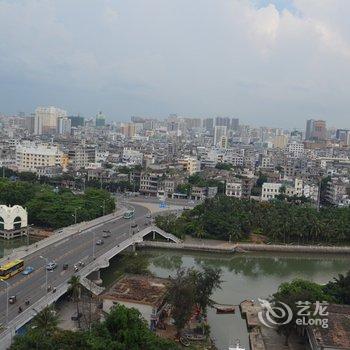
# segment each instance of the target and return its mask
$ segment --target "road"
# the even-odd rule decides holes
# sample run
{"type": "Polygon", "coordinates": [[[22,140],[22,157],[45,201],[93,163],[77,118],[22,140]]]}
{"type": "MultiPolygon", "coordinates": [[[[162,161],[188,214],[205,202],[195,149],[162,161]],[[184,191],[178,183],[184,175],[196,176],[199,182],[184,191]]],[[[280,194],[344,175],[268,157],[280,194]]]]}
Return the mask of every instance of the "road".
{"type": "Polygon", "coordinates": [[[135,216],[133,220],[129,220],[121,218],[106,222],[98,226],[74,234],[55,243],[41,249],[29,255],[25,259],[25,266],[32,266],[35,270],[30,275],[26,276],[19,274],[7,280],[9,284],[8,295],[17,295],[17,302],[13,305],[9,305],[6,292],[6,284],[0,281],[0,323],[5,325],[10,321],[17,316],[19,305],[24,309],[29,308],[38,300],[46,296],[46,260],[40,257],[41,255],[50,261],[54,260],[58,265],[56,269],[51,272],[47,272],[48,284],[54,287],[68,281],[74,273],[73,265],[81,261],[88,263],[93,260],[93,252],[97,258],[116,245],[122,242],[132,234],[131,224],[135,221],[141,229],[150,221],[145,217],[149,213],[148,209],[140,205],[132,204],[135,209],[135,216]],[[103,230],[110,230],[111,236],[107,238],[103,238],[105,244],[97,246],[96,241],[102,238],[103,230]],[[30,299],[30,305],[26,307],[24,303],[26,299],[30,299]],[[62,268],[65,263],[69,264],[69,268],[65,270],[62,268]],[[6,308],[8,304],[8,318],[6,321],[6,308]]]}
{"type": "MultiPolygon", "coordinates": [[[[155,197],[151,197],[147,196],[139,195],[135,197],[128,196],[126,197],[122,195],[118,195],[117,197],[121,200],[125,200],[129,203],[137,202],[142,203],[152,203],[160,205],[161,201],[159,198],[155,197]]],[[[201,203],[202,201],[197,200],[181,199],[172,199],[168,198],[164,201],[169,205],[171,205],[185,207],[193,207],[201,203]]]]}

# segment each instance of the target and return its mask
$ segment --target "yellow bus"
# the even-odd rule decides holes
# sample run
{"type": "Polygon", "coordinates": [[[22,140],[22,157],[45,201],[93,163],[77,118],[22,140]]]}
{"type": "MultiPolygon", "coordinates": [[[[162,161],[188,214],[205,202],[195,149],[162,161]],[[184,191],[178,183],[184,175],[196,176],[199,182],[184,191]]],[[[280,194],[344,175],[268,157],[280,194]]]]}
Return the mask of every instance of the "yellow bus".
{"type": "Polygon", "coordinates": [[[11,261],[1,266],[0,267],[0,279],[7,279],[24,270],[24,261],[19,259],[17,259],[12,261],[11,261]]]}

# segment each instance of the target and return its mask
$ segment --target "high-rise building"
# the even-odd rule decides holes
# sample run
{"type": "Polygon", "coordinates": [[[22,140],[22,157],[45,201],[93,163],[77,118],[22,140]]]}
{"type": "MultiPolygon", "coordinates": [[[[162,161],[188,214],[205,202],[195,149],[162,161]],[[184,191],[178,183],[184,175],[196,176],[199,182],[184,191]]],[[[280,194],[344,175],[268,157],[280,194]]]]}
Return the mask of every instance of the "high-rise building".
{"type": "Polygon", "coordinates": [[[78,115],[76,116],[71,116],[67,117],[71,120],[71,127],[75,127],[84,126],[85,122],[85,121],[84,117],[78,115]]]}
{"type": "Polygon", "coordinates": [[[231,121],[229,117],[216,117],[215,120],[215,126],[226,126],[228,130],[228,127],[229,129],[231,123],[230,123],[231,121]]]}
{"type": "Polygon", "coordinates": [[[62,135],[69,135],[71,132],[71,119],[70,119],[67,117],[61,117],[59,118],[58,119],[58,133],[62,135]]]}
{"type": "Polygon", "coordinates": [[[346,145],[350,145],[350,130],[344,129],[337,129],[336,134],[336,136],[337,140],[341,141],[346,145]]]}
{"type": "Polygon", "coordinates": [[[307,120],[305,138],[306,140],[310,140],[321,141],[326,140],[326,122],[322,120],[318,120],[310,119],[311,120],[307,120]]]}
{"type": "Polygon", "coordinates": [[[96,117],[95,122],[96,127],[104,127],[106,123],[106,117],[101,113],[103,112],[99,112],[96,117]]]}
{"type": "Polygon", "coordinates": [[[185,124],[188,129],[199,128],[202,126],[202,120],[199,118],[185,118],[184,120],[185,124]]]}
{"type": "Polygon", "coordinates": [[[275,148],[284,149],[286,146],[288,142],[288,137],[285,135],[278,135],[274,137],[273,144],[275,148]]]}
{"type": "Polygon", "coordinates": [[[30,133],[34,133],[35,121],[35,115],[29,115],[31,116],[26,116],[25,119],[25,127],[30,133]]]}
{"type": "Polygon", "coordinates": [[[212,118],[207,118],[203,120],[203,128],[210,133],[213,133],[214,123],[214,119],[212,118]]]}
{"type": "Polygon", "coordinates": [[[122,134],[129,138],[133,138],[131,137],[135,136],[136,132],[135,124],[133,123],[123,123],[121,127],[121,130],[122,134]]]}
{"type": "Polygon", "coordinates": [[[227,135],[227,126],[215,126],[214,129],[214,146],[218,146],[220,143],[222,139],[222,137],[227,135]]]}
{"type": "Polygon", "coordinates": [[[54,107],[38,107],[35,111],[34,132],[36,135],[49,134],[53,134],[57,133],[58,129],[58,117],[67,117],[67,112],[61,109],[54,107]]]}
{"type": "Polygon", "coordinates": [[[238,130],[239,126],[239,119],[237,118],[232,118],[231,121],[231,129],[236,130],[238,130]]]}

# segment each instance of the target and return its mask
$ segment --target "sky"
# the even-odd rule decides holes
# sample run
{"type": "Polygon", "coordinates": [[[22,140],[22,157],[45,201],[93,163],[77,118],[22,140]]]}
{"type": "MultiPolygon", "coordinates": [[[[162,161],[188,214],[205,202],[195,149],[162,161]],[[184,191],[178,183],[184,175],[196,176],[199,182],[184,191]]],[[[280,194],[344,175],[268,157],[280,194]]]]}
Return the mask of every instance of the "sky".
{"type": "Polygon", "coordinates": [[[350,127],[349,107],[350,93],[350,0],[119,0],[0,0],[0,113],[14,114],[20,111],[31,113],[38,106],[53,105],[67,110],[70,115],[79,114],[89,118],[101,110],[110,120],[123,121],[133,116],[166,117],[173,112],[181,116],[196,117],[228,116],[240,118],[242,124],[264,125],[291,128],[303,128],[307,118],[325,119],[329,126],[350,127]]]}

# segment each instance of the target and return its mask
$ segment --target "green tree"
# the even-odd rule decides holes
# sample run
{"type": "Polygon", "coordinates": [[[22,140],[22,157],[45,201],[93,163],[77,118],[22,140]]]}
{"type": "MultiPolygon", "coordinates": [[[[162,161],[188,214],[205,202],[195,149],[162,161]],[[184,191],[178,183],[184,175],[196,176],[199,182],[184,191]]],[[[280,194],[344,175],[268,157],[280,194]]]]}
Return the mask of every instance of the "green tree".
{"type": "Polygon", "coordinates": [[[213,306],[214,302],[211,298],[213,291],[221,287],[221,269],[213,268],[209,266],[204,266],[202,271],[198,271],[196,270],[192,271],[195,285],[195,302],[200,308],[202,312],[206,317],[207,313],[207,306],[213,306]]]}
{"type": "Polygon", "coordinates": [[[72,295],[72,296],[74,303],[75,301],[76,309],[78,324],[79,329],[81,327],[80,320],[80,316],[79,318],[80,312],[79,303],[80,301],[81,291],[80,276],[76,275],[72,275],[68,282],[69,287],[68,290],[72,295]]]}
{"type": "Polygon", "coordinates": [[[346,275],[340,274],[331,281],[326,284],[324,288],[324,291],[332,297],[337,303],[350,305],[350,270],[349,270],[346,275]]]}
{"type": "Polygon", "coordinates": [[[217,169],[222,170],[226,170],[228,171],[232,169],[233,167],[234,166],[230,163],[217,163],[215,167],[217,169]]]}
{"type": "Polygon", "coordinates": [[[171,279],[167,300],[171,304],[172,308],[171,312],[177,331],[178,337],[189,320],[192,314],[195,304],[195,293],[196,291],[193,276],[183,269],[179,269],[175,277],[171,279]]]}
{"type": "Polygon", "coordinates": [[[277,321],[281,324],[278,328],[278,331],[285,336],[286,345],[288,345],[288,341],[292,330],[296,327],[296,319],[298,316],[298,312],[297,303],[301,301],[311,303],[311,305],[317,301],[333,301],[331,297],[327,294],[319,284],[313,282],[300,279],[296,279],[290,282],[282,283],[279,287],[277,292],[273,296],[273,303],[279,304],[280,302],[284,303],[288,305],[292,311],[293,318],[289,323],[282,325],[283,322],[285,322],[288,316],[287,312],[285,318],[280,319],[277,321]]]}

